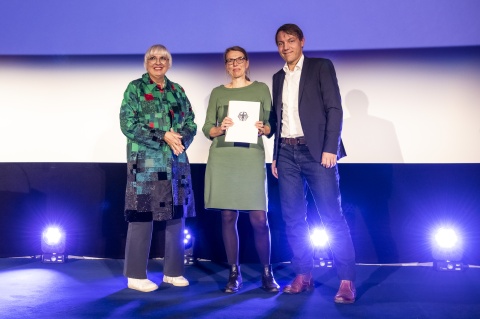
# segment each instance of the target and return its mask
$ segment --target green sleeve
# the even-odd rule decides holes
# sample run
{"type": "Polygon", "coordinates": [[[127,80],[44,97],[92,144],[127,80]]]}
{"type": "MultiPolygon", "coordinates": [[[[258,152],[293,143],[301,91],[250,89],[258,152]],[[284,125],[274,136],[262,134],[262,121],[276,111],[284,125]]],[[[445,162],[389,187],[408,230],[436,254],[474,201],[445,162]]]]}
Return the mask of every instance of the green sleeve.
{"type": "Polygon", "coordinates": [[[273,131],[271,123],[271,119],[273,119],[272,104],[270,92],[268,86],[265,84],[263,84],[263,95],[262,110],[263,114],[261,114],[261,118],[264,124],[265,125],[270,127],[270,134],[266,137],[270,138],[273,135],[273,131]]]}
{"type": "Polygon", "coordinates": [[[210,136],[210,131],[212,127],[216,127],[218,119],[217,118],[217,95],[214,88],[210,96],[210,97],[206,114],[205,122],[202,128],[202,130],[204,134],[208,139],[212,139],[210,136]]]}
{"type": "Polygon", "coordinates": [[[195,116],[189,100],[188,99],[185,94],[186,103],[186,107],[185,116],[182,128],[181,129],[178,133],[182,135],[182,142],[186,149],[189,147],[193,140],[195,135],[196,135],[197,127],[196,123],[194,122],[195,116]]]}
{"type": "Polygon", "coordinates": [[[146,124],[141,122],[137,116],[139,108],[139,98],[137,94],[138,88],[132,81],[128,86],[125,92],[120,111],[120,124],[122,133],[129,139],[138,144],[140,144],[151,148],[158,149],[165,143],[163,139],[165,132],[151,128],[146,124]]]}

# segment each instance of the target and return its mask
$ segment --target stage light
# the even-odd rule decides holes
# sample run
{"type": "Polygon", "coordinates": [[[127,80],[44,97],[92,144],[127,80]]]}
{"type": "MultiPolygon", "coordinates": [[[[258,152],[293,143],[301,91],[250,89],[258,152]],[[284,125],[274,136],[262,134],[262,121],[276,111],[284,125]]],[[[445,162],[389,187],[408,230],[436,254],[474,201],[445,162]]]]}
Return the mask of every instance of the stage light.
{"type": "Polygon", "coordinates": [[[454,247],[457,243],[458,241],[458,237],[454,229],[448,228],[446,228],[440,227],[435,234],[435,240],[438,246],[439,246],[443,248],[450,248],[454,247]]]}
{"type": "Polygon", "coordinates": [[[192,265],[195,263],[195,259],[193,254],[194,236],[193,236],[188,228],[185,228],[184,233],[184,244],[185,248],[184,263],[186,265],[192,265]]]}
{"type": "Polygon", "coordinates": [[[184,241],[185,249],[187,249],[191,247],[192,245],[193,239],[191,235],[189,230],[187,229],[185,229],[184,232],[184,241]]]}
{"type": "Polygon", "coordinates": [[[41,245],[42,253],[42,262],[47,263],[62,263],[66,260],[64,255],[66,243],[66,238],[65,234],[63,230],[57,226],[49,226],[43,231],[42,236],[41,245]]]}
{"type": "Polygon", "coordinates": [[[314,251],[314,267],[325,267],[329,268],[333,267],[333,262],[330,251],[329,246],[329,238],[328,234],[325,229],[316,228],[310,233],[310,238],[314,251]]]}
{"type": "Polygon", "coordinates": [[[316,228],[316,230],[315,228],[310,236],[311,241],[315,248],[316,247],[326,247],[324,246],[328,245],[328,235],[325,229],[320,229],[316,228]]]}
{"type": "Polygon", "coordinates": [[[464,266],[462,262],[463,254],[463,245],[460,234],[454,229],[455,228],[442,226],[435,231],[432,237],[432,256],[434,260],[434,266],[437,271],[459,271],[464,270],[464,266]]]}

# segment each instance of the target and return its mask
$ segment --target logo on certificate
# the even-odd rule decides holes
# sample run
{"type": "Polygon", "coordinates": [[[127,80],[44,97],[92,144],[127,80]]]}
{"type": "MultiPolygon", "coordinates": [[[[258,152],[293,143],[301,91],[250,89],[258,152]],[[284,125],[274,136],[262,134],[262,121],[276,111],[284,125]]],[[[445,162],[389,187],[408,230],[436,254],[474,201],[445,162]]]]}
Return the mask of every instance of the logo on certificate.
{"type": "Polygon", "coordinates": [[[248,119],[248,115],[247,112],[243,111],[244,112],[240,112],[238,115],[239,120],[242,121],[246,121],[248,119]]]}

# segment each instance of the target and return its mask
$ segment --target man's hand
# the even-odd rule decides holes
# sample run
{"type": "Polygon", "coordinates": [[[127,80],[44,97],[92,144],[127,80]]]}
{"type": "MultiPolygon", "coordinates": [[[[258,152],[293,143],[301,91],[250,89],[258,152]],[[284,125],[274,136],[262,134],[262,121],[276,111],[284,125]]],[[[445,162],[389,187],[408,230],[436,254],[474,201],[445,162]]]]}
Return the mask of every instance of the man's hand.
{"type": "Polygon", "coordinates": [[[337,155],[332,153],[324,152],[323,151],[322,156],[321,165],[325,167],[326,168],[334,168],[337,162],[337,155]]]}
{"type": "Polygon", "coordinates": [[[170,131],[166,132],[164,136],[164,140],[170,147],[174,153],[177,156],[182,153],[185,149],[184,145],[182,143],[182,136],[174,131],[171,127],[170,131]]]}
{"type": "Polygon", "coordinates": [[[273,160],[272,163],[271,167],[271,171],[274,177],[278,179],[278,173],[276,165],[276,160],[273,160]]]}

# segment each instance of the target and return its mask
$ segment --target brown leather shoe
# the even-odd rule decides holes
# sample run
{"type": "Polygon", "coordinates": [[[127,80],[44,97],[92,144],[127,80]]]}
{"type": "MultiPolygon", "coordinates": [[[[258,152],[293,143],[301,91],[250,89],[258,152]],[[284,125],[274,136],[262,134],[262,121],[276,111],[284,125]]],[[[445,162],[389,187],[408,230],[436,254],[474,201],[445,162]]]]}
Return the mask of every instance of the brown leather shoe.
{"type": "Polygon", "coordinates": [[[290,285],[287,285],[283,290],[284,293],[292,294],[296,294],[300,293],[304,291],[308,291],[313,290],[314,286],[313,278],[312,277],[311,273],[306,273],[308,274],[301,274],[297,275],[290,285]]]}
{"type": "Polygon", "coordinates": [[[336,303],[346,304],[350,304],[355,302],[356,294],[356,290],[354,285],[352,281],[344,280],[342,280],[340,286],[339,290],[335,296],[334,301],[336,303]]]}

